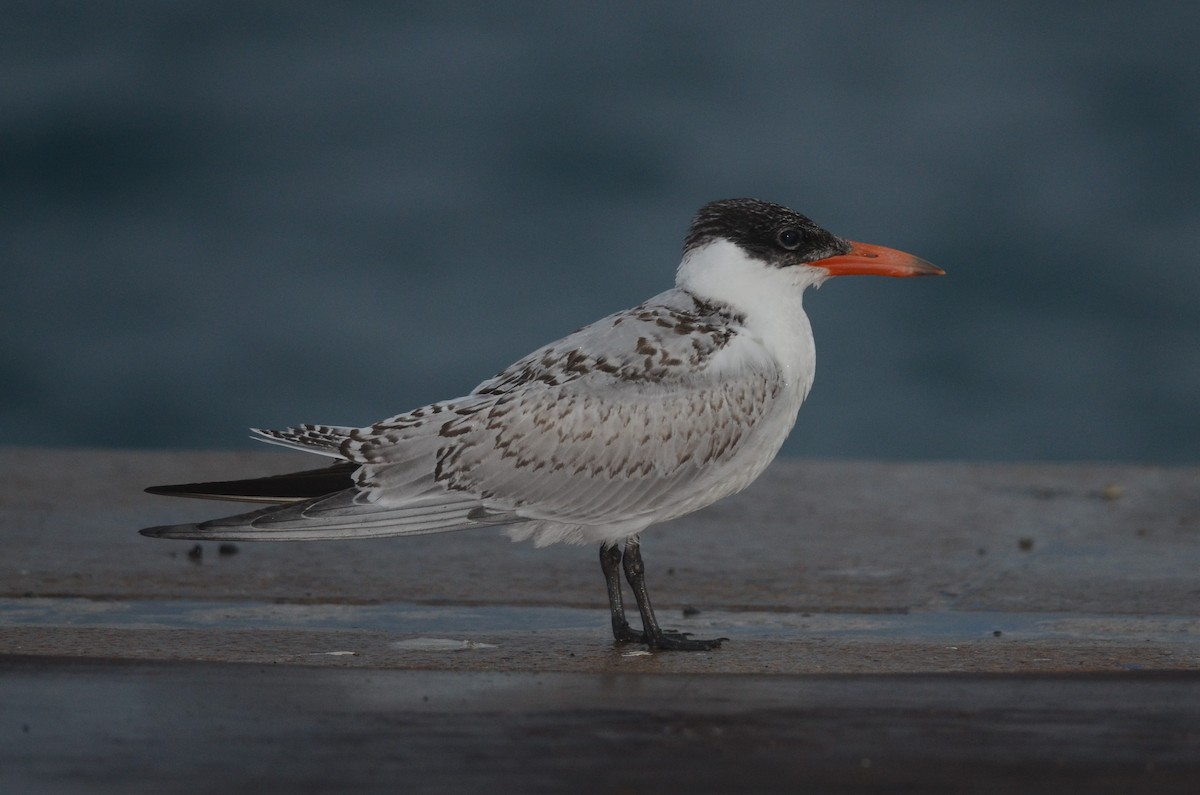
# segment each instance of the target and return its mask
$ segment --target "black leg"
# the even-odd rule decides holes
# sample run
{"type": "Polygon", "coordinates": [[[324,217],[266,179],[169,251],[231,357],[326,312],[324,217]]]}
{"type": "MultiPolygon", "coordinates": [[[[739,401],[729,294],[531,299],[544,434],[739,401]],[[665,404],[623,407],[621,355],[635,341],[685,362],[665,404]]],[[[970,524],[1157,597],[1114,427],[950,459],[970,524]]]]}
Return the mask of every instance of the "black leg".
{"type": "Polygon", "coordinates": [[[602,545],[600,551],[600,561],[605,578],[610,606],[612,629],[615,640],[619,642],[646,642],[643,632],[633,630],[629,625],[625,616],[621,589],[620,572],[622,554],[619,544],[602,545]]]}
{"type": "Polygon", "coordinates": [[[662,631],[657,622],[649,598],[644,575],[644,564],[641,556],[639,538],[635,535],[626,541],[623,558],[624,570],[638,605],[643,622],[644,640],[652,649],[675,650],[709,650],[717,648],[727,638],[720,638],[709,640],[694,640],[681,633],[662,631]]]}

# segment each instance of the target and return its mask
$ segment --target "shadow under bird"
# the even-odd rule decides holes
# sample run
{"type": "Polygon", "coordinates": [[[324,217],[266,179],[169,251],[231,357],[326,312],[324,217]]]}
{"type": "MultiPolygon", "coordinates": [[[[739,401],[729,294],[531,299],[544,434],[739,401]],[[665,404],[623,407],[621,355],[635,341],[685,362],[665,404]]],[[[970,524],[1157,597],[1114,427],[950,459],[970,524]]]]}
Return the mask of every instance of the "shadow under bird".
{"type": "Polygon", "coordinates": [[[633,308],[610,315],[528,355],[462,397],[435,403],[359,428],[305,424],[282,430],[255,430],[262,440],[335,459],[325,468],[258,479],[152,487],[151,493],[271,504],[255,511],[199,523],[146,528],[140,533],[157,538],[256,541],[297,541],[417,535],[491,526],[540,546],[559,542],[598,544],[616,641],[645,643],[653,649],[710,650],[726,639],[703,640],[659,627],[647,591],[638,535],[649,526],[688,514],[745,488],[761,474],[780,449],[814,380],[815,350],[810,325],[802,307],[803,293],[833,276],[857,274],[901,277],[942,274],[943,270],[904,252],[839,238],[787,207],[748,198],[712,202],[699,210],[686,236],[674,287],[633,308]],[[622,598],[622,567],[640,612],[641,630],[627,623],[622,598]]]}

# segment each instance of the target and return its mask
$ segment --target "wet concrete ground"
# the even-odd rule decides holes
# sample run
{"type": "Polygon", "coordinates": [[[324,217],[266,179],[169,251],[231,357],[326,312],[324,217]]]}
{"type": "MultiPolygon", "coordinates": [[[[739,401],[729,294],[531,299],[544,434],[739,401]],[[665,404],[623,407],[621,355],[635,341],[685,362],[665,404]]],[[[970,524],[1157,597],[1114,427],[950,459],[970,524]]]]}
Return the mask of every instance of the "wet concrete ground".
{"type": "Polygon", "coordinates": [[[805,785],[817,791],[1054,792],[1200,792],[1200,469],[1115,466],[904,464],[781,461],[744,494],[644,535],[649,584],[664,625],[731,641],[714,653],[655,653],[611,643],[596,550],[511,544],[494,529],[411,539],[302,544],[236,544],[236,550],[141,538],[138,527],[209,517],[238,506],[157,498],[139,493],[149,483],[261,474],[311,465],[311,459],[283,454],[189,454],[7,450],[0,460],[0,792],[458,791],[486,786],[507,791],[776,791],[805,785]]]}

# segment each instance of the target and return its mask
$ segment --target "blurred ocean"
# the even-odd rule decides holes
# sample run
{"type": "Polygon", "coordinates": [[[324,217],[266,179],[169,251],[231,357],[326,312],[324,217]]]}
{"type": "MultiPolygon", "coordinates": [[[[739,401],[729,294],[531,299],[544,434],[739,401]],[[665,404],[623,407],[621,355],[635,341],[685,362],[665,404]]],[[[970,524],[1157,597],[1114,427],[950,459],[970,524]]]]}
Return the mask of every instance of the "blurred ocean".
{"type": "Polygon", "coordinates": [[[750,195],[791,205],[842,236],[903,248],[947,268],[942,280],[838,279],[807,299],[820,353],[816,387],[785,450],[790,455],[916,459],[1200,461],[1200,5],[1193,3],[894,2],[657,3],[435,3],[149,2],[7,2],[0,34],[0,444],[193,448],[250,447],[244,428],[312,421],[359,425],[466,390],[536,346],[669,287],[690,215],[710,199],[750,195]]]}

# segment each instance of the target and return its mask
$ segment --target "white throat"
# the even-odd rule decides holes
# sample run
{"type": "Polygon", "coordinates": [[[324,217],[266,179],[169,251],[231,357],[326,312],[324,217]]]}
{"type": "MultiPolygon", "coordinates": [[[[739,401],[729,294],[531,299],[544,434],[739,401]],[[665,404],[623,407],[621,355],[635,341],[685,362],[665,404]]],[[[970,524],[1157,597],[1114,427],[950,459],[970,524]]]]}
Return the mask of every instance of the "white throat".
{"type": "Polygon", "coordinates": [[[747,331],[782,367],[790,384],[799,389],[802,396],[808,393],[815,371],[815,349],[810,324],[801,304],[805,288],[820,285],[829,275],[823,269],[804,266],[778,268],[750,256],[740,247],[727,240],[719,239],[687,253],[679,265],[676,281],[678,287],[700,298],[728,306],[745,318],[744,325],[747,331]]]}

